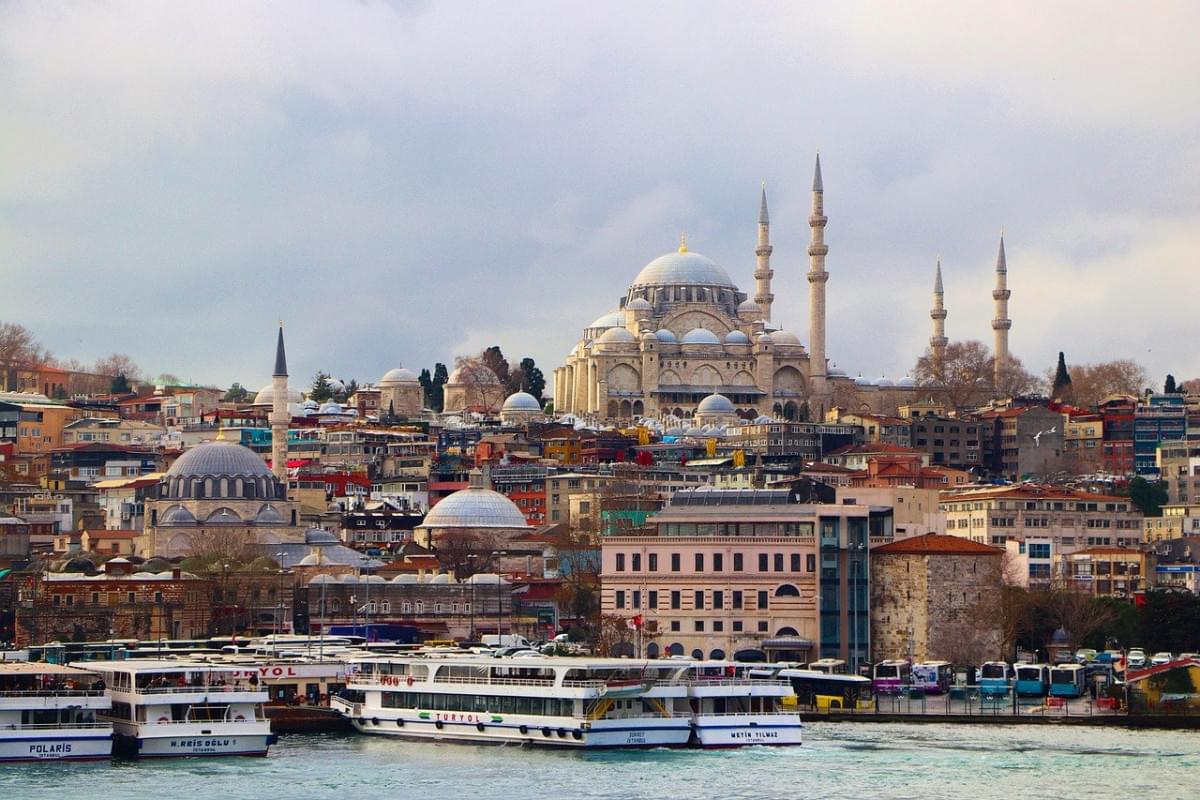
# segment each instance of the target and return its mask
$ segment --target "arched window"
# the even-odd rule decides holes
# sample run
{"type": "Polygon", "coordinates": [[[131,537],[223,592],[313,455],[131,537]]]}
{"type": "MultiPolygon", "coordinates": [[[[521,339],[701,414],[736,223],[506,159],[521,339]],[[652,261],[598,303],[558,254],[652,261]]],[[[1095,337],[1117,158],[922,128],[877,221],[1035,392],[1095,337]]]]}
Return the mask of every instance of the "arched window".
{"type": "Polygon", "coordinates": [[[791,584],[781,584],[775,591],[775,597],[800,597],[800,593],[797,587],[791,584]]]}
{"type": "Polygon", "coordinates": [[[657,643],[651,641],[646,648],[646,654],[647,658],[658,658],[660,652],[657,643]]]}
{"type": "Polygon", "coordinates": [[[214,482],[212,478],[205,478],[203,486],[204,497],[209,498],[214,497],[214,482]]]}
{"type": "Polygon", "coordinates": [[[244,497],[245,491],[244,485],[245,483],[243,479],[239,477],[235,480],[234,487],[235,496],[240,498],[244,497]]]}
{"type": "Polygon", "coordinates": [[[698,660],[703,660],[704,656],[703,651],[699,649],[694,649],[691,653],[691,658],[698,660]]]}
{"type": "Polygon", "coordinates": [[[712,660],[724,660],[726,656],[725,651],[721,649],[713,649],[710,653],[709,658],[712,660]]]}
{"type": "Polygon", "coordinates": [[[795,637],[799,636],[798,631],[790,626],[786,626],[779,629],[776,633],[776,637],[795,637]]]}
{"type": "Polygon", "coordinates": [[[684,649],[682,644],[677,642],[670,645],[667,650],[668,655],[675,656],[683,655],[684,649]]]}

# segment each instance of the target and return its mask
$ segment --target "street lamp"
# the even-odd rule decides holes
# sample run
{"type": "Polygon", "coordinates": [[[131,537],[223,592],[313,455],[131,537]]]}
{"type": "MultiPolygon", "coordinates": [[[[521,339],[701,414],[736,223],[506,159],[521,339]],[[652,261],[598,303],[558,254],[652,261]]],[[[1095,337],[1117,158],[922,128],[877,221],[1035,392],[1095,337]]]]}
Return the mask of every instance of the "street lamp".
{"type": "Polygon", "coordinates": [[[273,651],[277,656],[278,650],[278,642],[282,627],[281,619],[284,611],[283,594],[282,588],[284,571],[282,561],[285,554],[282,550],[275,554],[279,569],[277,585],[277,600],[275,612],[275,626],[274,646],[273,651]]]}

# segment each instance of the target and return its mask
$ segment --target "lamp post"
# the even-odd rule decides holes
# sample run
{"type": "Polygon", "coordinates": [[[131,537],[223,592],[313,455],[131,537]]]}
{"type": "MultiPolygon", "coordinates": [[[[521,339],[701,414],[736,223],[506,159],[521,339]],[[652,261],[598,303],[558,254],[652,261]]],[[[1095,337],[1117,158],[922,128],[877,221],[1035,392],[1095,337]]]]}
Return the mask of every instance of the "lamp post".
{"type": "Polygon", "coordinates": [[[284,570],[282,560],[285,554],[283,551],[275,553],[277,563],[279,567],[277,586],[277,599],[275,612],[275,631],[273,652],[277,655],[278,649],[278,641],[281,630],[281,620],[284,608],[282,587],[284,570]]]}
{"type": "MultiPolygon", "coordinates": [[[[365,627],[365,637],[368,645],[370,641],[370,621],[371,617],[370,598],[370,581],[369,574],[366,578],[364,593],[364,615],[366,620],[365,627]]],[[[368,556],[364,555],[360,555],[359,560],[359,573],[360,581],[362,581],[365,569],[370,560],[368,556]]]]}

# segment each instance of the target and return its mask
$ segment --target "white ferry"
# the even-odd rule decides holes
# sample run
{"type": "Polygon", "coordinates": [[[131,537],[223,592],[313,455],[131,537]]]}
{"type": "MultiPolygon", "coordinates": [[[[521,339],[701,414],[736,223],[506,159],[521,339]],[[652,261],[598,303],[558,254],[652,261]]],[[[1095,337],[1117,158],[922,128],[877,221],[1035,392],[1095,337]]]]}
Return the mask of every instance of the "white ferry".
{"type": "Polygon", "coordinates": [[[209,756],[222,755],[265,755],[274,737],[262,707],[268,696],[259,681],[239,678],[237,667],[184,660],[137,659],[133,660],[83,662],[79,665],[97,672],[106,684],[112,707],[109,718],[113,724],[117,752],[138,757],[209,756]]]}
{"type": "Polygon", "coordinates": [[[794,703],[785,705],[785,700],[793,696],[792,683],[778,673],[785,665],[747,664],[708,661],[690,663],[686,674],[694,732],[693,744],[707,748],[723,748],[756,745],[786,746],[802,744],[803,723],[794,703]]]}
{"type": "Polygon", "coordinates": [[[333,704],[360,732],[413,738],[488,743],[510,743],[575,748],[625,748],[678,747],[687,745],[692,733],[687,684],[679,678],[681,662],[520,656],[500,658],[473,654],[430,653],[408,656],[373,656],[356,659],[345,696],[333,698],[333,704]]]}
{"type": "Polygon", "coordinates": [[[41,663],[0,662],[0,762],[47,760],[93,760],[111,758],[113,727],[111,723],[97,719],[97,713],[105,713],[112,706],[96,673],[67,666],[41,663]]]}

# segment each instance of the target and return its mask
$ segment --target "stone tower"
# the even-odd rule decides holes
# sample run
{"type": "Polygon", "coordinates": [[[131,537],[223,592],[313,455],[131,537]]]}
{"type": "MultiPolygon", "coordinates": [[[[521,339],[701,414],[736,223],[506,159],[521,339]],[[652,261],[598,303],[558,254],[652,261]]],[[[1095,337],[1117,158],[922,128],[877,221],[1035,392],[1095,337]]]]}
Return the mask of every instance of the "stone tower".
{"type": "Polygon", "coordinates": [[[809,298],[810,340],[809,344],[810,366],[810,396],[823,397],[826,393],[827,366],[826,361],[826,285],[829,276],[825,269],[825,258],[829,248],[824,242],[824,230],[828,221],[823,212],[823,186],[819,153],[816,158],[812,190],[812,212],[809,218],[811,237],[808,253],[810,257],[810,269],[807,276],[810,285],[809,298]]]}
{"type": "Polygon", "coordinates": [[[771,292],[771,280],[773,276],[773,272],[770,266],[770,257],[773,251],[769,241],[769,217],[764,183],[762,190],[758,223],[758,237],[755,251],[756,259],[756,267],[754,272],[755,286],[754,302],[761,308],[763,321],[771,321],[771,306],[774,298],[771,292]]]}
{"type": "Polygon", "coordinates": [[[940,376],[944,363],[945,351],[948,341],[945,332],[945,321],[947,317],[947,312],[944,306],[944,293],[941,268],[939,256],[937,262],[935,280],[933,291],[933,306],[930,312],[930,316],[932,320],[932,335],[929,341],[933,364],[934,373],[940,376]]]}
{"type": "Polygon", "coordinates": [[[1001,233],[996,269],[996,284],[992,294],[994,301],[995,317],[992,322],[994,333],[994,360],[993,375],[994,385],[998,387],[1001,383],[1003,368],[1009,357],[1009,345],[1008,338],[1012,323],[1008,316],[1008,303],[1011,293],[1007,286],[1007,269],[1003,233],[1001,233]]]}
{"type": "Polygon", "coordinates": [[[274,368],[272,376],[273,402],[269,420],[271,425],[272,437],[272,472],[286,487],[288,478],[287,467],[288,444],[287,440],[290,415],[288,408],[288,379],[282,322],[279,328],[274,368]]]}

